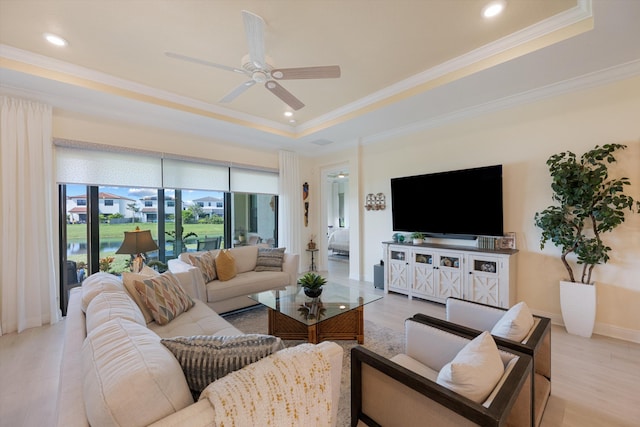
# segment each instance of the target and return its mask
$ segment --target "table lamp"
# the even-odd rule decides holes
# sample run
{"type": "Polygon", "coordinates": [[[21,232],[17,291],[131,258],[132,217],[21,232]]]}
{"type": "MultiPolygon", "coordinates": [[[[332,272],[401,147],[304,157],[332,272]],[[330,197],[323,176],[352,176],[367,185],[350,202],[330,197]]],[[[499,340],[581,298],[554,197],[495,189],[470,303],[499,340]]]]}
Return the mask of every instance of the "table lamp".
{"type": "Polygon", "coordinates": [[[131,271],[136,273],[140,272],[145,262],[144,253],[159,249],[156,243],[152,238],[150,230],[141,230],[136,226],[136,230],[131,232],[124,232],[125,236],[120,248],[116,252],[116,254],[129,254],[135,257],[131,263],[131,271]]]}

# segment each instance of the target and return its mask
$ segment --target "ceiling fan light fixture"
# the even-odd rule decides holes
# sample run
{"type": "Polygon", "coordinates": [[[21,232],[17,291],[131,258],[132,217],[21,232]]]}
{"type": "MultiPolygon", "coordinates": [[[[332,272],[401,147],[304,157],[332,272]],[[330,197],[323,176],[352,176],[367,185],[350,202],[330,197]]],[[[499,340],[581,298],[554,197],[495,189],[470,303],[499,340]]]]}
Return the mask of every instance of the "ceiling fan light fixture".
{"type": "Polygon", "coordinates": [[[506,6],[506,1],[502,0],[496,0],[488,4],[483,8],[482,13],[483,17],[487,18],[491,18],[501,14],[506,6]]]}

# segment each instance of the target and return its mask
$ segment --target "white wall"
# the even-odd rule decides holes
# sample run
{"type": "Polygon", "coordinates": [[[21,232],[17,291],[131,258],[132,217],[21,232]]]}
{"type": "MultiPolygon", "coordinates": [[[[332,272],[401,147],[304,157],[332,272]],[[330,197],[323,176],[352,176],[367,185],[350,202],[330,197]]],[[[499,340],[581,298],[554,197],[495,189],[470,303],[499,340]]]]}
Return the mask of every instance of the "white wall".
{"type": "MultiPolygon", "coordinates": [[[[561,321],[558,282],[566,273],[558,257],[559,249],[548,245],[543,252],[539,246],[540,231],[534,225],[534,214],[552,204],[549,174],[545,163],[549,156],[568,149],[579,155],[599,144],[622,143],[629,147],[618,155],[619,162],[612,167],[617,176],[628,176],[633,184],[626,192],[640,201],[640,77],[606,86],[578,92],[428,130],[390,138],[383,142],[361,146],[360,169],[351,168],[351,177],[360,177],[360,194],[384,192],[390,205],[390,178],[395,177],[503,163],[505,231],[516,231],[518,250],[517,299],[526,301],[535,311],[552,316],[557,321],[561,321]]],[[[626,222],[614,232],[603,237],[613,250],[609,264],[594,269],[594,277],[597,282],[598,306],[595,332],[640,341],[640,219],[640,215],[628,214],[626,222]]],[[[379,262],[382,252],[381,242],[390,240],[392,235],[391,208],[382,211],[366,211],[361,207],[362,270],[366,281],[373,281],[371,266],[379,262]]],[[[432,202],[425,193],[424,200],[429,206],[432,202]]]]}

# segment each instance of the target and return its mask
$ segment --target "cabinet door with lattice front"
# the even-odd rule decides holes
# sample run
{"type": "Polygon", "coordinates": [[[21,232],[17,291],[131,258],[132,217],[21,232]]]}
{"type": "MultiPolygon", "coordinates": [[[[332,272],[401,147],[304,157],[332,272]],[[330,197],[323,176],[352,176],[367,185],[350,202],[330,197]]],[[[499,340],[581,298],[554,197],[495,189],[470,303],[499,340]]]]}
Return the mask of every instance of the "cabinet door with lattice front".
{"type": "Polygon", "coordinates": [[[463,262],[463,254],[446,252],[438,254],[437,276],[436,287],[436,296],[442,303],[449,297],[463,298],[463,276],[462,272],[463,262]]]}
{"type": "Polygon", "coordinates": [[[408,252],[405,248],[401,250],[391,248],[390,250],[388,264],[388,286],[389,290],[397,291],[408,295],[409,288],[408,275],[409,270],[407,265],[408,252]]]}
{"type": "Polygon", "coordinates": [[[469,274],[468,287],[465,298],[472,301],[494,306],[504,306],[500,293],[500,259],[481,255],[470,255],[468,266],[469,274]]]}
{"type": "Polygon", "coordinates": [[[434,261],[435,257],[433,252],[420,249],[413,249],[411,262],[412,270],[412,286],[413,294],[417,296],[431,297],[435,295],[435,276],[434,261]]]}

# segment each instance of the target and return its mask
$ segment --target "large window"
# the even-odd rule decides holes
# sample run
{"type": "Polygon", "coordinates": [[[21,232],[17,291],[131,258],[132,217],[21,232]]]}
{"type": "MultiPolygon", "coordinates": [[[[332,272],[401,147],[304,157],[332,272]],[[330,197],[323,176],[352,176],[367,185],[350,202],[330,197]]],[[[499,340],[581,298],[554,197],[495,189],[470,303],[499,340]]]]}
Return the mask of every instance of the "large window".
{"type": "Polygon", "coordinates": [[[60,256],[64,271],[75,269],[77,274],[65,274],[61,281],[61,289],[73,281],[101,270],[116,274],[129,269],[130,256],[116,254],[126,231],[133,231],[136,227],[150,231],[159,249],[148,255],[147,263],[159,270],[166,268],[167,261],[186,251],[206,250],[237,245],[264,243],[277,246],[277,200],[278,174],[273,171],[242,168],[223,163],[190,158],[170,158],[159,153],[136,152],[97,144],[63,140],[56,140],[57,181],[60,185],[60,256]]]}

